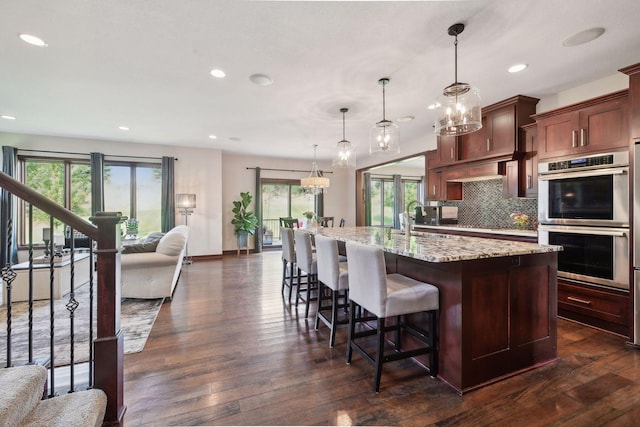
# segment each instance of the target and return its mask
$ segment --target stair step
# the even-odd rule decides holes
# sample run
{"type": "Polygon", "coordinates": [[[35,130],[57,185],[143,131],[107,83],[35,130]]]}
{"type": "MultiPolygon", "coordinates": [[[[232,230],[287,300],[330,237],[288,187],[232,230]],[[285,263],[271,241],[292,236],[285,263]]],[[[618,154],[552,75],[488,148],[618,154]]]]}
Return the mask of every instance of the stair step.
{"type": "Polygon", "coordinates": [[[106,394],[102,390],[96,389],[92,389],[78,392],[70,393],[41,401],[39,404],[19,426],[24,427],[57,426],[72,427],[101,426],[104,418],[107,402],[106,394]]]}
{"type": "Polygon", "coordinates": [[[42,398],[47,375],[47,371],[44,367],[36,365],[25,365],[21,366],[0,369],[0,407],[0,426],[17,426],[38,405],[42,398]]]}

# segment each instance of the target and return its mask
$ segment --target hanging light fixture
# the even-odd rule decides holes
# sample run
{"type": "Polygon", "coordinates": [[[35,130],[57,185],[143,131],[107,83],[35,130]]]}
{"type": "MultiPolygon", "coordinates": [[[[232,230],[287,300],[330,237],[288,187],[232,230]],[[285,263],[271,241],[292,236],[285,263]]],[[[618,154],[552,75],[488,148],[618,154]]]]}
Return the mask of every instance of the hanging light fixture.
{"type": "Polygon", "coordinates": [[[319,194],[326,188],[330,187],[330,180],[322,175],[322,174],[318,169],[316,161],[316,152],[317,144],[314,144],[314,159],[312,164],[312,168],[309,176],[301,179],[301,185],[305,190],[306,193],[315,195],[319,194]]]}
{"type": "Polygon", "coordinates": [[[383,119],[375,124],[371,130],[370,137],[370,154],[375,155],[383,155],[389,153],[397,153],[400,151],[399,146],[399,126],[391,121],[386,120],[385,89],[390,80],[389,78],[382,78],[377,82],[383,86],[383,119]]]}
{"type": "Polygon", "coordinates": [[[478,130],[482,128],[482,119],[479,90],[467,83],[458,82],[457,71],[457,47],[458,41],[457,36],[462,33],[465,27],[463,23],[457,23],[448,28],[448,34],[455,37],[455,79],[454,83],[444,88],[442,95],[437,98],[436,107],[438,111],[438,115],[435,124],[435,132],[440,135],[444,136],[448,135],[453,136],[467,134],[478,130]]]}
{"type": "Polygon", "coordinates": [[[356,163],[356,155],[354,147],[352,143],[345,138],[345,113],[348,112],[348,108],[341,108],[340,111],[342,114],[342,122],[343,136],[342,140],[338,142],[334,156],[332,165],[339,167],[355,167],[356,163]]]}

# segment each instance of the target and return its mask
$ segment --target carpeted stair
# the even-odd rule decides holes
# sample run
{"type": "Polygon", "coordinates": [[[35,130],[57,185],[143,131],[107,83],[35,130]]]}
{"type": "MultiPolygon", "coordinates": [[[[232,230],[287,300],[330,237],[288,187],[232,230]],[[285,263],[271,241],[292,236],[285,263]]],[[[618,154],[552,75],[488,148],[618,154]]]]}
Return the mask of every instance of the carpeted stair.
{"type": "Polygon", "coordinates": [[[0,369],[0,427],[29,426],[59,426],[69,427],[100,426],[103,422],[107,401],[105,393],[97,389],[75,392],[48,399],[42,400],[47,375],[47,371],[44,367],[36,365],[27,365],[0,369]]]}

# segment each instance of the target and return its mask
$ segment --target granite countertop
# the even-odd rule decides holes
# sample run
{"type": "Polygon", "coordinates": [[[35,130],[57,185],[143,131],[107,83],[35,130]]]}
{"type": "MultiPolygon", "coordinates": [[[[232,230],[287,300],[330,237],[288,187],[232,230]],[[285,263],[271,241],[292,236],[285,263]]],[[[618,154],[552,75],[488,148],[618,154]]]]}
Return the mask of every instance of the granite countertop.
{"type": "Polygon", "coordinates": [[[488,228],[483,228],[471,226],[451,225],[436,225],[414,224],[414,229],[419,230],[448,230],[464,232],[469,232],[489,234],[504,235],[531,237],[537,238],[537,231],[531,230],[510,229],[488,228]]]}
{"type": "Polygon", "coordinates": [[[413,232],[408,240],[400,230],[394,230],[376,227],[346,227],[342,228],[326,228],[310,229],[311,232],[335,238],[340,241],[354,241],[360,243],[382,247],[385,251],[429,262],[448,262],[510,256],[555,252],[562,250],[562,246],[543,245],[532,243],[512,241],[501,241],[497,245],[495,239],[423,232],[413,232]]]}

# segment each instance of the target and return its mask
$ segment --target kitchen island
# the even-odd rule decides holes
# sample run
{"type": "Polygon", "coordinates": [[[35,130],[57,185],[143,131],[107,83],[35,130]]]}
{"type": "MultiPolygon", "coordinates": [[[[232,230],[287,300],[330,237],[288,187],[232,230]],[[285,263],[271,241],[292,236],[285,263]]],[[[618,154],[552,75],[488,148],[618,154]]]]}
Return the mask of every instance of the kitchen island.
{"type": "MultiPolygon", "coordinates": [[[[336,238],[340,242],[354,241],[383,248],[388,273],[399,273],[437,286],[440,294],[439,339],[439,377],[461,394],[509,376],[552,362],[557,359],[557,253],[562,247],[522,242],[417,232],[408,237],[398,231],[374,227],[352,227],[348,228],[320,228],[316,233],[336,238]]],[[[415,315],[408,321],[422,324],[423,315],[415,315]]],[[[426,358],[419,361],[428,365],[426,358]]]]}

